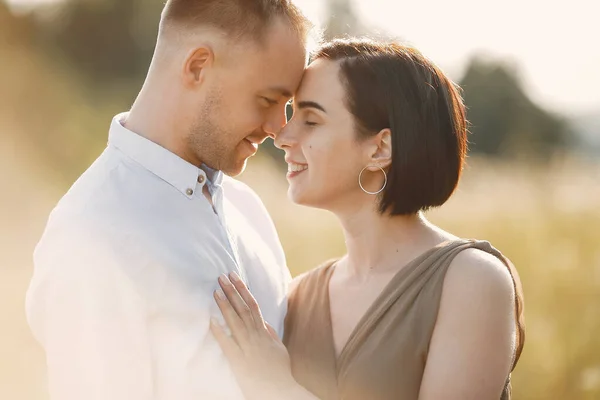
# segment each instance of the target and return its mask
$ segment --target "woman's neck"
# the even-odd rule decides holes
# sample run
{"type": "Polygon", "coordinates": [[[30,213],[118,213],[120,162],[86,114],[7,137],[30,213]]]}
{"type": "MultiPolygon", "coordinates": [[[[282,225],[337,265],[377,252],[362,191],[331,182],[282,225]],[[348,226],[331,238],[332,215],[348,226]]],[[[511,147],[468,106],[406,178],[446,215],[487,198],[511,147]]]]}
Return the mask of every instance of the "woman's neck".
{"type": "Polygon", "coordinates": [[[395,271],[425,251],[450,238],[450,235],[429,223],[421,213],[408,216],[390,216],[386,214],[381,215],[376,210],[368,209],[340,219],[344,232],[347,250],[347,256],[343,262],[345,268],[350,275],[360,278],[373,274],[395,271]]]}

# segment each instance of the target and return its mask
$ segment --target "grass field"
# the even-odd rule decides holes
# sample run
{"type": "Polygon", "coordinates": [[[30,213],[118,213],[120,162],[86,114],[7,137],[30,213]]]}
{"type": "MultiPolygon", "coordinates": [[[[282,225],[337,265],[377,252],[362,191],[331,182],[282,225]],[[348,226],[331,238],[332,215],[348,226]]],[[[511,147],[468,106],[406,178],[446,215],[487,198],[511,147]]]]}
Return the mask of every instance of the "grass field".
{"type": "MultiPolygon", "coordinates": [[[[600,399],[600,164],[585,163],[575,158],[567,158],[545,167],[531,162],[495,163],[488,160],[471,159],[458,192],[444,207],[429,214],[431,221],[460,236],[486,239],[512,259],[520,273],[524,288],[527,338],[522,359],[514,375],[514,399],[519,400],[582,400],[600,399]]],[[[77,74],[58,60],[46,58],[21,43],[20,31],[6,32],[0,23],[0,59],[10,62],[0,62],[0,244],[0,400],[46,400],[43,354],[29,333],[24,314],[24,296],[31,274],[31,254],[45,224],[48,214],[67,186],[81,171],[81,164],[92,160],[106,140],[105,133],[111,115],[128,107],[129,91],[118,85],[121,91],[104,98],[95,90],[88,93],[77,74]]],[[[286,251],[289,267],[295,275],[344,252],[344,242],[335,218],[326,212],[295,206],[287,200],[284,172],[277,169],[269,158],[252,159],[248,171],[241,177],[261,195],[274,219],[286,251]]]]}
{"type": "MultiPolygon", "coordinates": [[[[572,160],[559,163],[552,167],[532,167],[525,164],[504,164],[472,159],[459,190],[446,206],[429,214],[432,221],[460,236],[489,240],[516,264],[523,282],[526,305],[527,339],[522,359],[514,375],[514,398],[518,400],[551,399],[588,400],[600,398],[600,240],[600,170],[598,166],[580,164],[572,160]]],[[[2,192],[0,238],[0,399],[46,400],[43,354],[30,335],[24,316],[24,295],[31,272],[31,252],[43,228],[48,213],[60,196],[65,187],[52,181],[38,165],[34,155],[29,156],[3,135],[0,144],[0,168],[8,173],[0,174],[2,192]]],[[[274,219],[287,254],[289,266],[294,275],[311,268],[327,258],[343,254],[344,246],[339,227],[334,217],[325,212],[297,206],[290,203],[286,195],[287,184],[283,173],[267,158],[256,157],[242,178],[260,194],[274,219]]]]}
{"type": "MultiPolygon", "coordinates": [[[[549,399],[589,400],[600,399],[600,165],[581,164],[573,160],[558,162],[551,166],[533,166],[522,163],[498,163],[475,159],[470,161],[458,191],[444,207],[429,213],[429,220],[462,237],[488,240],[512,260],[520,273],[524,289],[527,336],[524,352],[513,377],[514,398],[528,400],[549,399]]],[[[328,213],[293,205],[286,199],[286,183],[282,173],[265,161],[262,166],[256,165],[242,177],[259,192],[271,212],[279,231],[293,274],[298,274],[328,258],[344,254],[344,244],[337,221],[328,213]]]]}

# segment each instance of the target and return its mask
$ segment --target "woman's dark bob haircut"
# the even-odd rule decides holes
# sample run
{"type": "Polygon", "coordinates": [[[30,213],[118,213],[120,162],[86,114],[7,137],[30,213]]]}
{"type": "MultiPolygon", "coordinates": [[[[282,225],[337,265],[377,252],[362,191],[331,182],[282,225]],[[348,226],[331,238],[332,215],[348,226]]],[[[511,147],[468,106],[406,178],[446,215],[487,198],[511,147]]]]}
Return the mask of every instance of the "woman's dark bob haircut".
{"type": "Polygon", "coordinates": [[[444,204],[456,189],[462,171],[467,149],[467,124],[464,105],[458,87],[435,65],[415,49],[395,43],[385,43],[362,39],[338,39],[321,46],[311,59],[325,59],[340,63],[340,79],[346,90],[346,106],[354,118],[359,139],[374,135],[388,127],[392,132],[392,162],[388,172],[388,185],[381,194],[379,209],[381,213],[388,212],[392,215],[409,215],[444,204]]]}

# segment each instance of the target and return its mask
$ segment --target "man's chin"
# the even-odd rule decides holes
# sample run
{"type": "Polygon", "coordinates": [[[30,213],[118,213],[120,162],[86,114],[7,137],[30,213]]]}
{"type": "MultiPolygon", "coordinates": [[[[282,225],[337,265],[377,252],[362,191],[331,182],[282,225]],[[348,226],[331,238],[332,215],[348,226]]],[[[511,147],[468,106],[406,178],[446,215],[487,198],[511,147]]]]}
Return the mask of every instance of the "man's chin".
{"type": "Polygon", "coordinates": [[[222,172],[229,176],[234,177],[239,175],[245,171],[247,164],[247,159],[244,159],[244,160],[235,164],[222,169],[222,172]]]}

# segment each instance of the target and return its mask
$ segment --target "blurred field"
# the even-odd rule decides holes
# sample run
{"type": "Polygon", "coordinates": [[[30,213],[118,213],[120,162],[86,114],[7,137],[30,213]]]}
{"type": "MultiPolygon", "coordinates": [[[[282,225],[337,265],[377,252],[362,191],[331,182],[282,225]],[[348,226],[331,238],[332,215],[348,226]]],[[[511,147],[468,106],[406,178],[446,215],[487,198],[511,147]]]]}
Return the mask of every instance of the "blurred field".
{"type": "MultiPolygon", "coordinates": [[[[600,311],[600,209],[600,165],[581,165],[574,161],[563,161],[550,168],[537,168],[522,164],[495,164],[488,161],[471,160],[459,190],[446,206],[430,213],[430,218],[444,228],[464,237],[488,239],[514,261],[520,272],[524,287],[526,303],[527,339],[524,354],[514,376],[515,399],[563,399],[584,400],[600,398],[600,311]]],[[[24,295],[31,272],[31,253],[44,225],[48,213],[62,193],[63,188],[50,180],[36,162],[3,134],[0,143],[0,184],[3,189],[2,198],[0,236],[2,247],[0,254],[0,327],[0,399],[42,400],[47,398],[45,394],[43,354],[29,334],[24,315],[24,295]]],[[[264,200],[276,223],[287,254],[289,265],[294,275],[314,266],[327,258],[340,255],[345,251],[337,221],[328,213],[291,204],[286,195],[287,184],[283,172],[267,157],[254,158],[242,179],[254,187],[264,200]]]]}
{"type": "MultiPolygon", "coordinates": [[[[489,240],[516,264],[524,286],[527,338],[524,352],[513,378],[515,399],[540,400],[557,399],[588,400],[600,398],[600,268],[600,165],[584,165],[571,160],[558,161],[552,168],[532,166],[524,163],[500,164],[482,160],[471,160],[457,194],[444,206],[430,213],[429,219],[459,236],[489,240]]],[[[263,161],[264,166],[255,165],[242,177],[260,193],[276,221],[292,273],[297,274],[316,265],[327,258],[344,254],[344,244],[336,220],[328,213],[292,205],[285,197],[286,183],[281,173],[263,161]]]]}
{"type": "MultiPolygon", "coordinates": [[[[443,208],[429,213],[430,220],[458,235],[488,240],[512,259],[520,272],[525,292],[527,336],[524,352],[514,376],[514,399],[519,400],[600,400],[600,163],[587,163],[574,156],[566,156],[544,166],[528,160],[501,163],[483,159],[471,159],[458,192],[443,208]]],[[[136,82],[128,82],[91,88],[82,82],[81,77],[59,59],[44,57],[21,42],[26,35],[17,29],[0,34],[0,60],[9,62],[0,62],[0,276],[0,400],[46,400],[43,354],[29,333],[24,314],[24,296],[31,273],[31,254],[45,224],[48,213],[68,186],[101,151],[111,115],[128,107],[136,82]]],[[[287,254],[289,267],[295,275],[344,252],[344,243],[336,220],[328,213],[296,206],[287,201],[285,175],[269,157],[254,157],[241,179],[249,183],[264,200],[275,221],[287,254]]]]}

